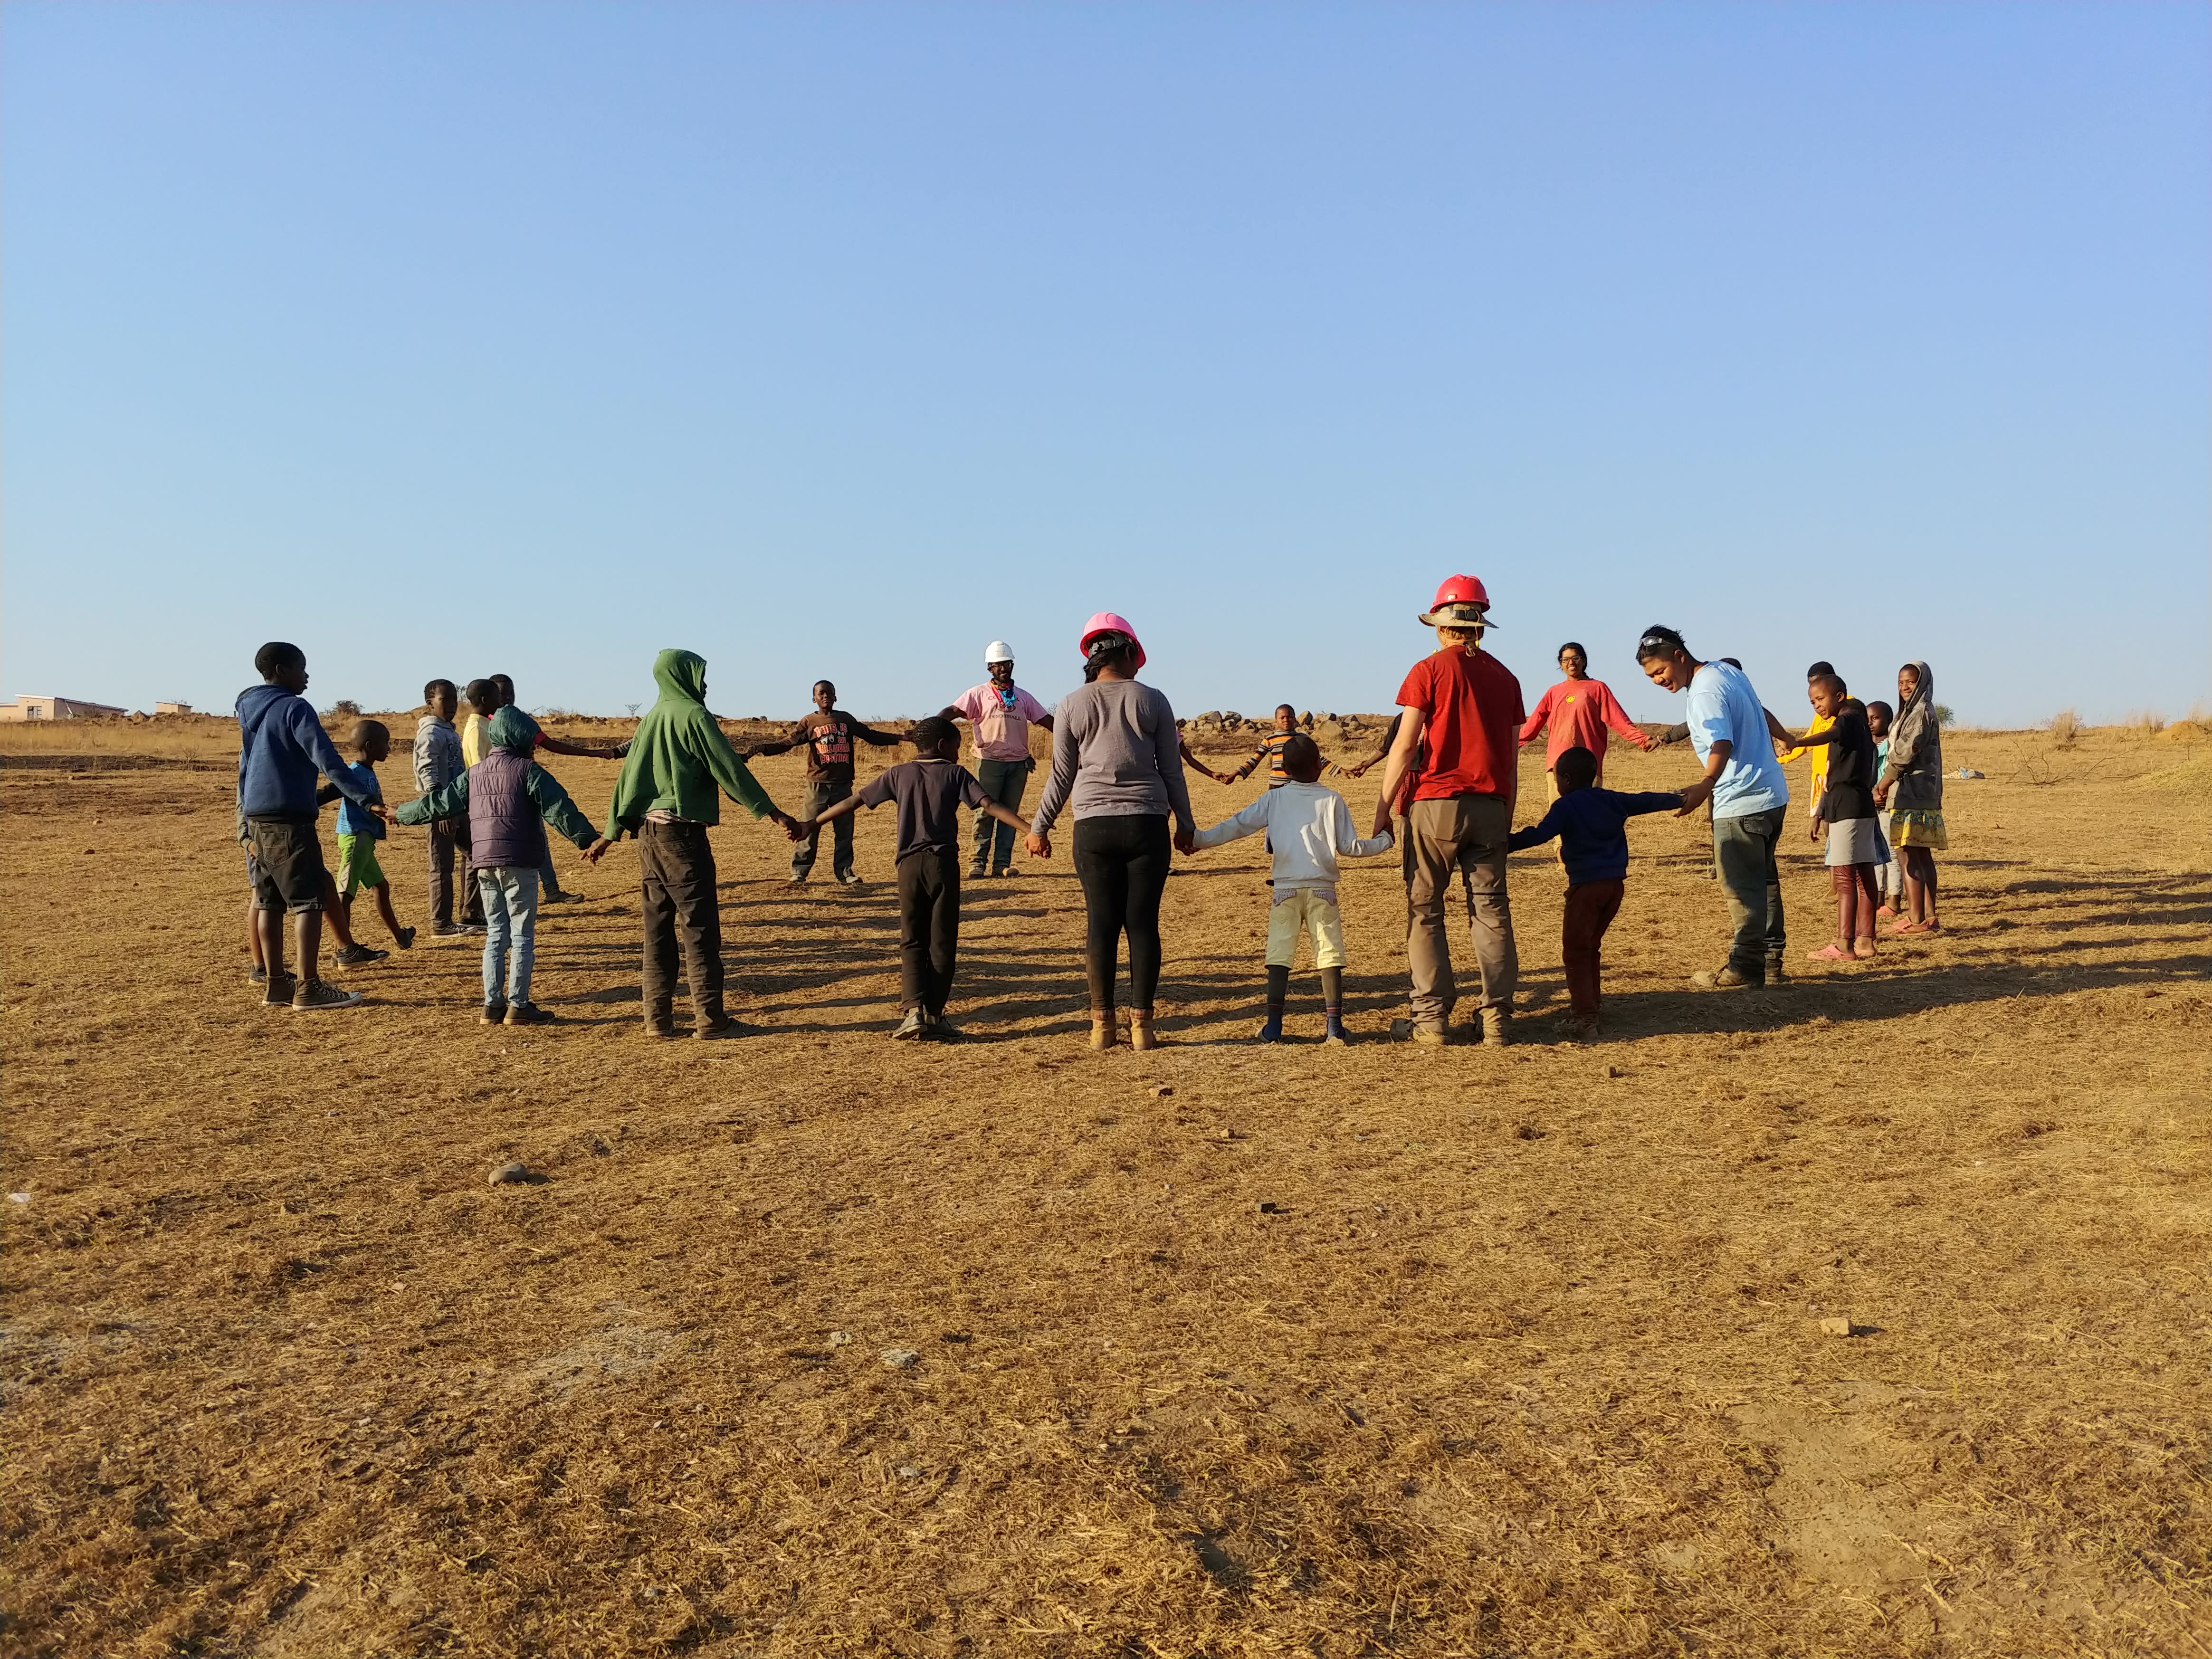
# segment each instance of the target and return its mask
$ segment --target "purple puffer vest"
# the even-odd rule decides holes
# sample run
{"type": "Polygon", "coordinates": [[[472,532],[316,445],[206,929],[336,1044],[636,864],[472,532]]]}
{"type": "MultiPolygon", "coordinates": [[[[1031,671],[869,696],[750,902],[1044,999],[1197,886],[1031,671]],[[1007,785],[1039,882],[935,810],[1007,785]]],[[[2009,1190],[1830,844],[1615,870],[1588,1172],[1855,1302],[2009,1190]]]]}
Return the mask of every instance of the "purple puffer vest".
{"type": "Polygon", "coordinates": [[[527,753],[495,748],[470,771],[468,804],[471,835],[470,865],[472,870],[505,866],[538,869],[546,862],[549,848],[541,816],[526,791],[526,778],[534,762],[527,753]]]}

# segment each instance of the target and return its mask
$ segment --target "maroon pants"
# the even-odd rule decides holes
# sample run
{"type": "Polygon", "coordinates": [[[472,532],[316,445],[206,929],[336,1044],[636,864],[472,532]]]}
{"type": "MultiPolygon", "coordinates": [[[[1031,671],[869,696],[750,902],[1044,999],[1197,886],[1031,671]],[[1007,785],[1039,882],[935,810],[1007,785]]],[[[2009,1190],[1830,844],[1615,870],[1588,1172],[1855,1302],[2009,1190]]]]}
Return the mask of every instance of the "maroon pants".
{"type": "Polygon", "coordinates": [[[1622,903],[1625,882],[1613,879],[1571,884],[1566,889],[1562,938],[1563,959],[1572,1011],[1577,1017],[1596,1018],[1600,1009],[1601,940],[1622,903]]]}

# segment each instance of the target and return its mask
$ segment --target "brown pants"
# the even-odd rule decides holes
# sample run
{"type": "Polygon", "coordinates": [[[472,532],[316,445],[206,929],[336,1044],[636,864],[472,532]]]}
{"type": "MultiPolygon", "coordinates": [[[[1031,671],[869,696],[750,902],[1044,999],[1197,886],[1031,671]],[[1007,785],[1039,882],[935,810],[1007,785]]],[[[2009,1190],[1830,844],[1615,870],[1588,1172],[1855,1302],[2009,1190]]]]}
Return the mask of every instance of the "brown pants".
{"type": "Polygon", "coordinates": [[[1566,890],[1562,934],[1563,963],[1573,1013],[1579,1018],[1595,1019],[1599,1014],[1601,1000],[1601,953],[1602,939],[1622,903],[1625,884],[1620,878],[1570,884],[1566,890]]]}
{"type": "Polygon", "coordinates": [[[704,1026],[719,1025],[724,1017],[724,974],[715,867],[706,825],[696,823],[664,824],[647,822],[639,826],[638,836],[644,933],[642,983],[645,1017],[649,1023],[664,1024],[671,1019],[679,946],[697,1020],[704,1026]]]}
{"type": "Polygon", "coordinates": [[[1507,847],[1511,816],[1510,804],[1500,796],[1468,794],[1413,803],[1407,819],[1413,866],[1407,947],[1412,990],[1410,1012],[1417,1026],[1442,1030],[1457,1000],[1445,921],[1446,900],[1455,873],[1466,893],[1471,940],[1481,986],[1480,1007],[1509,1007],[1517,981],[1518,964],[1506,884],[1507,847]]]}

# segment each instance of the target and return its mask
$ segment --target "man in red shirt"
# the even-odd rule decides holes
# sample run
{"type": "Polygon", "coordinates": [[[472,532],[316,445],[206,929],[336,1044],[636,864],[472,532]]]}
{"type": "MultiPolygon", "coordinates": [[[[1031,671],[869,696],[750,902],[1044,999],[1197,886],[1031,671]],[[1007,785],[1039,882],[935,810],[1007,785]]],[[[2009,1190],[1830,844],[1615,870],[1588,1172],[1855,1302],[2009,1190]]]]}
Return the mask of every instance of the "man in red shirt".
{"type": "Polygon", "coordinates": [[[1472,943],[1481,983],[1481,1040],[1499,1045],[1510,1040],[1511,997],[1517,981],[1517,960],[1506,885],[1506,860],[1516,782],[1517,734],[1525,714],[1516,677],[1480,647],[1489,601],[1479,579],[1458,574],[1445,581],[1421,623],[1435,629],[1439,649],[1411,669],[1395,698],[1401,713],[1388,759],[1374,833],[1388,829],[1395,808],[1406,816],[1412,868],[1408,942],[1413,1041],[1442,1046],[1456,994],[1443,915],[1455,872],[1467,890],[1472,943]]]}

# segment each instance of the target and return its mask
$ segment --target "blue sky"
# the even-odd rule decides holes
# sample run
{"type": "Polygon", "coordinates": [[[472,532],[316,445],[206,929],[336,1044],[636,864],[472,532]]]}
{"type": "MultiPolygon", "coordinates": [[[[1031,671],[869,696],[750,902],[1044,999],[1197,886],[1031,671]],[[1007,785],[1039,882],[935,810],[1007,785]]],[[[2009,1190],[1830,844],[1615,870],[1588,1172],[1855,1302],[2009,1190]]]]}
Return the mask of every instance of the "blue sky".
{"type": "Polygon", "coordinates": [[[1630,659],[1641,625],[1672,622],[1705,654],[1742,657],[1776,708],[1795,708],[1805,662],[1832,657],[1863,691],[1923,656],[1963,718],[2025,725],[2070,703],[2094,719],[2212,700],[2212,8],[2181,4],[1360,5],[9,4],[0,16],[2,696],[22,691],[227,707],[267,637],[307,647],[319,696],[410,708],[428,676],[513,672],[526,702],[611,712],[649,697],[652,653],[676,643],[705,653],[718,709],[799,714],[822,674],[864,715],[926,712],[978,678],[983,643],[1007,636],[1041,696],[1075,684],[1079,622],[1107,606],[1131,615],[1177,708],[1385,708],[1425,638],[1413,619],[1445,574],[1480,574],[1500,623],[1491,641],[1534,697],[1571,635],[1640,717],[1669,717],[1630,659]]]}

